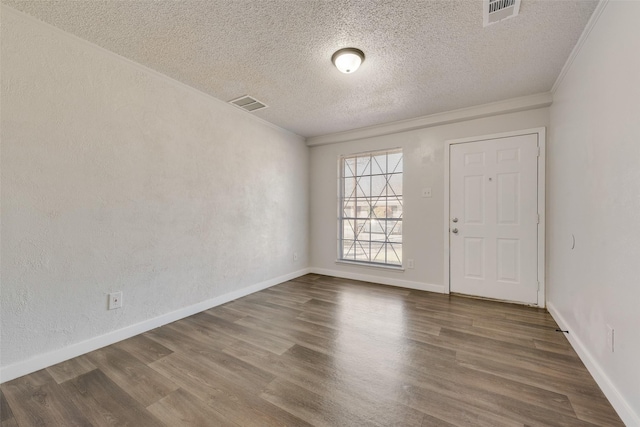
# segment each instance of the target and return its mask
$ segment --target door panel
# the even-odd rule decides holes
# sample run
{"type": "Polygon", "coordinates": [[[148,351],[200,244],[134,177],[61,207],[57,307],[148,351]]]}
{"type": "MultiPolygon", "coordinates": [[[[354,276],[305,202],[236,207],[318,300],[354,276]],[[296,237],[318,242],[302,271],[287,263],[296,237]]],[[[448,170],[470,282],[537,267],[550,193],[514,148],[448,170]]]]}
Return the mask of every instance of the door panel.
{"type": "Polygon", "coordinates": [[[450,145],[450,290],[454,292],[533,304],[537,304],[537,234],[538,230],[537,181],[538,142],[535,134],[450,145]]]}
{"type": "Polygon", "coordinates": [[[464,219],[466,224],[484,224],[484,202],[485,200],[484,177],[480,175],[474,176],[464,176],[464,219]]]}
{"type": "Polygon", "coordinates": [[[464,238],[465,250],[465,258],[464,277],[472,279],[484,279],[484,239],[480,238],[466,237],[464,238]]]}
{"type": "Polygon", "coordinates": [[[504,239],[498,238],[497,241],[498,254],[497,259],[497,281],[506,282],[520,283],[519,277],[520,275],[519,263],[520,261],[519,256],[521,252],[519,245],[520,243],[518,239],[504,239]]]}
{"type": "Polygon", "coordinates": [[[520,192],[520,187],[519,183],[520,175],[519,173],[503,173],[497,175],[497,223],[500,225],[516,225],[519,223],[518,196],[520,192]]]}

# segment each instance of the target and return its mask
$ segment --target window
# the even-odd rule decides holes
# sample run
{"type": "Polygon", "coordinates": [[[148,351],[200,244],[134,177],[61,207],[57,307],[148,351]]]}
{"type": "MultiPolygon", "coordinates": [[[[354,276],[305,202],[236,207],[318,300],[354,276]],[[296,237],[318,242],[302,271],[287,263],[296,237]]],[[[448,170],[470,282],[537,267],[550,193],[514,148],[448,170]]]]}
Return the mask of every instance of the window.
{"type": "Polygon", "coordinates": [[[339,238],[338,251],[340,260],[380,265],[402,266],[402,220],[403,156],[401,148],[340,157],[339,238]]]}

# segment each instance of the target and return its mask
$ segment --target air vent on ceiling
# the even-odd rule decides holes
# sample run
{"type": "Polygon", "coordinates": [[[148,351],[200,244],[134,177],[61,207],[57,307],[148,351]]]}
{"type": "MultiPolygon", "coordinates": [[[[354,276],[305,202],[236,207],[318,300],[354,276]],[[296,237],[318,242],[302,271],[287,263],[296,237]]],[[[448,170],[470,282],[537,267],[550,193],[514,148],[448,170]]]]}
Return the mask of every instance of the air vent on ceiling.
{"type": "Polygon", "coordinates": [[[521,0],[483,0],[483,26],[485,27],[506,19],[514,17],[518,15],[520,6],[521,0]]]}
{"type": "Polygon", "coordinates": [[[267,108],[267,105],[249,96],[242,96],[242,97],[229,101],[232,105],[250,112],[254,112],[261,109],[267,108]]]}

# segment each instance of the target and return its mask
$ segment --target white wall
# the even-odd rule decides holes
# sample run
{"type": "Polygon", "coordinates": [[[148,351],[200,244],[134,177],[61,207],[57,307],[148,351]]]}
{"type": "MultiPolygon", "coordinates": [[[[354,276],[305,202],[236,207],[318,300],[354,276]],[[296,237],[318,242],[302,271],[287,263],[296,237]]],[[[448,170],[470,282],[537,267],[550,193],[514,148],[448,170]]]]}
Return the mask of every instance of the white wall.
{"type": "Polygon", "coordinates": [[[547,279],[549,308],[561,325],[570,331],[569,337],[609,399],[628,425],[640,426],[640,73],[640,2],[612,2],[608,3],[555,93],[550,115],[551,123],[547,155],[547,231],[547,279]],[[608,351],[606,324],[615,328],[615,353],[608,351]],[[575,237],[575,249],[572,250],[572,233],[575,237]]]}
{"type": "MultiPolygon", "coordinates": [[[[1,156],[1,364],[5,379],[100,344],[100,337],[118,330],[141,331],[152,319],[171,320],[190,307],[204,309],[202,302],[260,286],[301,273],[308,267],[308,150],[302,138],[262,122],[237,109],[3,6],[1,42],[2,137],[1,156]],[[123,290],[124,308],[107,312],[107,292],[123,290]],[[293,263],[293,251],[299,252],[299,260],[293,263]],[[91,346],[78,345],[88,339],[91,346]]],[[[110,334],[105,340],[123,338],[123,334],[110,334]]]]}
{"type": "Polygon", "coordinates": [[[444,293],[444,242],[443,238],[444,210],[444,144],[446,140],[548,126],[548,107],[533,110],[507,114],[376,137],[366,138],[351,142],[311,147],[311,264],[316,272],[444,293]],[[404,154],[404,165],[403,200],[404,206],[403,229],[403,246],[405,265],[408,258],[414,258],[416,268],[397,271],[372,267],[347,265],[337,262],[337,195],[338,157],[341,155],[402,146],[404,154]],[[421,192],[423,187],[432,187],[432,198],[421,198],[421,192]]]}

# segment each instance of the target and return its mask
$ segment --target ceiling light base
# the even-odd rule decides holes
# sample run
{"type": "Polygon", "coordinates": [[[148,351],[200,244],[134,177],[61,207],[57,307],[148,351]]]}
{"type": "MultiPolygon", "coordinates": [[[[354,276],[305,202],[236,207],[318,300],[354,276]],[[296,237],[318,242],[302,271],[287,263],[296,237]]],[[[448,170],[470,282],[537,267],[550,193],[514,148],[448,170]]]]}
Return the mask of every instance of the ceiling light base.
{"type": "Polygon", "coordinates": [[[364,60],[365,56],[363,52],[359,49],[355,48],[344,48],[337,51],[333,54],[331,59],[333,63],[339,71],[346,74],[350,74],[356,71],[364,60]]]}

